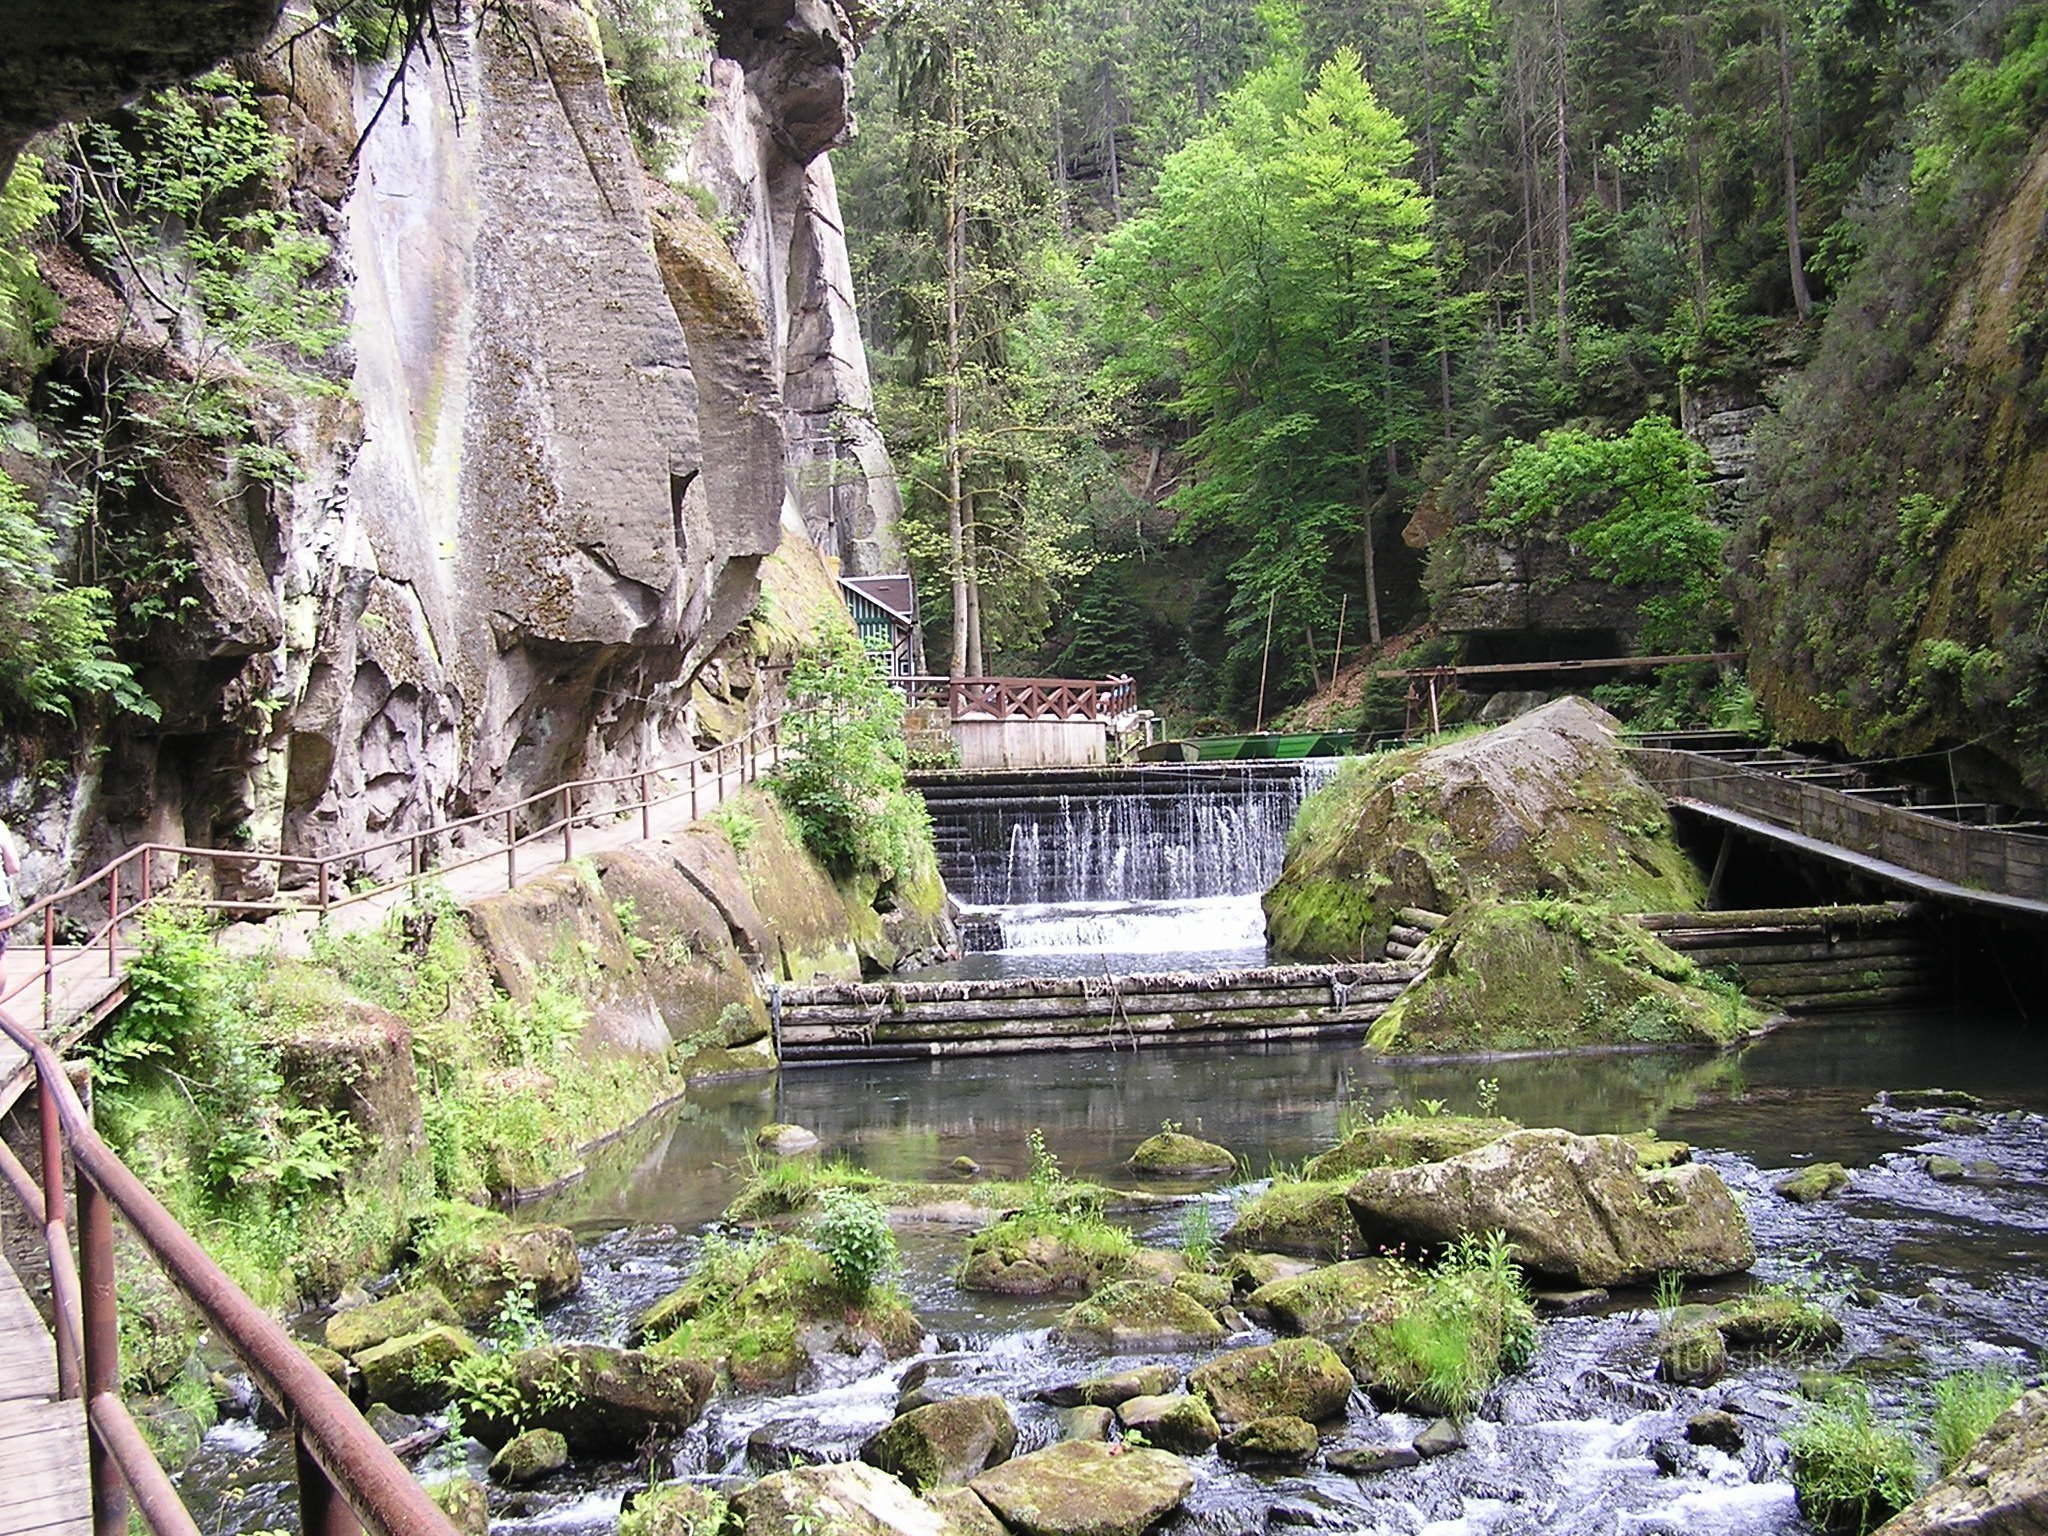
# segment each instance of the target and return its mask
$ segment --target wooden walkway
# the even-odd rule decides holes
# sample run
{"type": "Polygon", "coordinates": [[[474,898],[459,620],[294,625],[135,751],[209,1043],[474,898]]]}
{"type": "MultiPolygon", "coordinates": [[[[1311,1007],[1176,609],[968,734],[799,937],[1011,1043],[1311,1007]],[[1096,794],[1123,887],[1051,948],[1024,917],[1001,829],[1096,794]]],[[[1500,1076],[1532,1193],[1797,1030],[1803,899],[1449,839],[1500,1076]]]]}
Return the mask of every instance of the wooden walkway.
{"type": "Polygon", "coordinates": [[[49,1334],[11,1267],[0,1259],[0,1536],[87,1536],[91,1529],[84,1419],[80,1400],[58,1400],[54,1351],[49,1334]]]}

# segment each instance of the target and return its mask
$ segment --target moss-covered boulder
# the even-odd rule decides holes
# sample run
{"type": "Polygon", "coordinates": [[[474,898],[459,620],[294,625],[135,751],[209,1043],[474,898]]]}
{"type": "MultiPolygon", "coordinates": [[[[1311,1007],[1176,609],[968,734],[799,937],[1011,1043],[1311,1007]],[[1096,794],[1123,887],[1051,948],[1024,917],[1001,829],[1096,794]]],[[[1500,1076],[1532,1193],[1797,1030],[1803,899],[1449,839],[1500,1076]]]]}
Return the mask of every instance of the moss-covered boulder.
{"type": "Polygon", "coordinates": [[[1333,1348],[1318,1339],[1296,1338],[1225,1352],[1190,1373],[1189,1388],[1207,1399],[1224,1426],[1240,1426],[1266,1417],[1289,1416],[1315,1422],[1331,1418],[1343,1412],[1356,1382],[1333,1348]]]}
{"type": "Polygon", "coordinates": [[[1312,1335],[1334,1341],[1369,1319],[1392,1310],[1415,1288],[1416,1280],[1414,1269],[1400,1261],[1382,1258],[1349,1261],[1278,1281],[1252,1292],[1245,1302],[1249,1313],[1269,1319],[1276,1332],[1295,1335],[1312,1335]]]}
{"type": "Polygon", "coordinates": [[[1246,1296],[1269,1284],[1313,1272],[1319,1266],[1312,1261],[1277,1253],[1234,1252],[1225,1259],[1223,1273],[1237,1296],[1246,1296]]]}
{"type": "Polygon", "coordinates": [[[519,1429],[542,1428],[560,1433],[574,1452],[602,1455],[625,1455],[651,1434],[678,1434],[696,1421],[711,1396],[714,1375],[702,1362],[660,1357],[648,1352],[593,1344],[553,1344],[519,1352],[510,1363],[508,1389],[512,1402],[505,1413],[477,1410],[466,1416],[465,1425],[486,1444],[503,1444],[519,1429]]]}
{"type": "Polygon", "coordinates": [[[1319,1446],[1319,1436],[1315,1425],[1297,1417],[1282,1415],[1255,1420],[1240,1427],[1223,1437],[1217,1449],[1224,1459],[1242,1464],[1300,1464],[1313,1458],[1319,1446]]]}
{"type": "Polygon", "coordinates": [[[1727,1369],[1727,1347],[1711,1308],[1681,1308],[1661,1326],[1654,1342],[1658,1378],[1678,1386],[1707,1386],[1720,1379],[1727,1369]]]}
{"type": "Polygon", "coordinates": [[[459,1536],[488,1536],[489,1526],[488,1494],[482,1484],[466,1474],[458,1473],[427,1485],[426,1490],[429,1498],[446,1517],[459,1536]]]}
{"type": "Polygon", "coordinates": [[[834,1362],[870,1358],[875,1364],[913,1352],[923,1336],[922,1326],[898,1292],[879,1286],[856,1298],[844,1289],[825,1257],[807,1242],[786,1239],[765,1246],[711,1249],[684,1285],[641,1315],[629,1335],[665,1357],[698,1362],[746,1389],[786,1387],[834,1362]]]}
{"type": "Polygon", "coordinates": [[[1020,1213],[995,1222],[972,1238],[957,1282],[963,1290],[1013,1295],[1089,1294],[1130,1271],[1138,1248],[1129,1235],[1088,1212],[1080,1215],[1020,1213]]]}
{"type": "Polygon", "coordinates": [[[817,1134],[802,1126],[782,1123],[771,1123],[758,1128],[754,1138],[755,1147],[779,1156],[790,1156],[813,1150],[821,1144],[817,1134]]]}
{"type": "Polygon", "coordinates": [[[425,1412],[446,1404],[451,1393],[446,1378],[454,1364],[479,1353],[476,1343],[457,1327],[435,1326],[364,1349],[353,1361],[360,1375],[360,1392],[366,1402],[383,1402],[402,1412],[425,1412]]]}
{"type": "Polygon", "coordinates": [[[1016,1429],[1006,1402],[996,1395],[978,1394],[941,1400],[901,1415],[864,1443],[860,1459],[892,1474],[920,1493],[944,1485],[967,1483],[983,1471],[1008,1459],[1016,1447],[1016,1429]]]}
{"type": "Polygon", "coordinates": [[[1227,1249],[1283,1254],[1329,1262],[1351,1258],[1365,1250],[1345,1195],[1349,1180],[1313,1181],[1277,1180],[1241,1207],[1224,1241],[1227,1249]]]}
{"type": "Polygon", "coordinates": [[[1041,1390],[1038,1399],[1057,1407],[1091,1406],[1113,1408],[1133,1397],[1171,1393],[1181,1380],[1181,1372],[1172,1365],[1158,1364],[1088,1378],[1078,1382],[1062,1383],[1041,1390]]]}
{"type": "Polygon", "coordinates": [[[1177,1393],[1129,1398],[1116,1409],[1117,1418],[1127,1433],[1141,1436],[1144,1444],[1182,1455],[1200,1455],[1214,1446],[1222,1435],[1216,1419],[1205,1400],[1192,1394],[1177,1393]]]}
{"type": "Polygon", "coordinates": [[[1082,1405],[1055,1410],[1055,1420],[1058,1440],[1106,1441],[1110,1438],[1116,1419],[1114,1410],[1104,1407],[1082,1405]]]}
{"type": "Polygon", "coordinates": [[[1456,1158],[1404,1169],[1371,1169],[1352,1182],[1346,1197],[1365,1242],[1375,1248],[1437,1249],[1465,1235],[1505,1232],[1522,1267],[1582,1287],[1646,1283],[1669,1271],[1693,1278],[1740,1273],[1755,1261],[1755,1247],[1743,1212],[1715,1171],[1698,1164],[1651,1172],[1640,1170],[1633,1145],[1619,1136],[1579,1136],[1560,1130],[1526,1130],[1513,1133],[1456,1158]]]}
{"type": "Polygon", "coordinates": [[[732,1507],[746,1536],[936,1536],[952,1536],[957,1527],[893,1476],[861,1461],[800,1467],[766,1477],[733,1495],[732,1507]]]}
{"type": "Polygon", "coordinates": [[[557,1431],[543,1428],[525,1431],[506,1443],[491,1460],[489,1470],[492,1478],[509,1486],[524,1486],[539,1482],[565,1466],[568,1461],[568,1446],[565,1437],[557,1431]]]}
{"type": "Polygon", "coordinates": [[[1367,1041],[1374,1050],[1452,1053],[1566,1048],[1611,1044],[1724,1044],[1762,1028],[1765,1018],[1728,987],[1711,985],[1692,960],[1670,949],[1631,917],[1612,915],[1591,906],[1547,897],[1512,901],[1481,899],[1460,908],[1435,936],[1427,969],[1373,1025],[1367,1041]]]}
{"type": "Polygon", "coordinates": [[[1128,1166],[1139,1175],[1166,1177],[1192,1177],[1233,1171],[1237,1165],[1235,1155],[1220,1145],[1174,1130],[1163,1129],[1139,1144],[1128,1161],[1128,1166]]]}
{"type": "Polygon", "coordinates": [[[344,1356],[354,1356],[377,1345],[436,1326],[457,1327],[461,1320],[444,1295],[431,1286],[403,1291],[367,1305],[337,1312],[325,1324],[324,1337],[328,1348],[344,1356]]]}
{"type": "Polygon", "coordinates": [[[1369,1168],[1410,1166],[1460,1155],[1518,1128],[1514,1122],[1494,1117],[1397,1114],[1359,1127],[1335,1148],[1310,1161],[1303,1172],[1310,1180],[1325,1181],[1351,1177],[1369,1168]]]}
{"type": "Polygon", "coordinates": [[[1845,1334],[1840,1320],[1823,1306],[1804,1297],[1780,1291],[1758,1291],[1718,1306],[1714,1320],[1725,1341],[1733,1349],[1786,1354],[1829,1347],[1841,1342],[1845,1334]]]}
{"type": "Polygon", "coordinates": [[[1063,1312],[1056,1325],[1056,1335],[1071,1343],[1119,1351],[1170,1350],[1200,1347],[1223,1338],[1224,1328],[1213,1313],[1177,1288],[1150,1280],[1119,1281],[1063,1312]]]}
{"type": "Polygon", "coordinates": [[[1403,906],[1451,913],[1477,898],[1558,895],[1595,902],[1612,910],[1663,911],[1697,908],[1704,884],[1678,844],[1665,801],[1628,764],[1611,717],[1581,699],[1550,703],[1488,733],[1451,743],[1346,761],[1335,779],[1306,802],[1297,820],[1280,878],[1265,898],[1269,941],[1278,952],[1303,959],[1343,961],[1379,956],[1403,906]]]}
{"type": "Polygon", "coordinates": [[[1849,1183],[1849,1172],[1840,1162],[1822,1162],[1809,1165],[1780,1180],[1774,1187],[1780,1196],[1795,1203],[1804,1204],[1814,1203],[1829,1198],[1849,1183]]]}
{"type": "Polygon", "coordinates": [[[1160,1451],[1069,1441],[1009,1462],[977,1478],[971,1486],[1016,1536],[1140,1536],[1178,1507],[1194,1484],[1193,1474],[1179,1457],[1160,1451]]]}
{"type": "Polygon", "coordinates": [[[726,1527],[729,1507],[724,1495],[696,1484],[678,1481],[658,1483],[630,1498],[621,1512],[617,1536],[721,1536],[726,1527]]]}
{"type": "Polygon", "coordinates": [[[539,1306],[570,1296],[581,1284],[581,1266],[573,1235],[564,1227],[545,1224],[519,1225],[496,1213],[465,1207],[446,1210],[433,1227],[434,1245],[421,1256],[415,1279],[442,1292],[463,1320],[475,1325],[493,1320],[508,1297],[524,1292],[539,1306]]]}
{"type": "Polygon", "coordinates": [[[1991,1424],[1959,1464],[1880,1530],[1880,1536],[2016,1536],[2048,1529],[2048,1390],[2038,1389],[2024,1394],[1991,1424]]]}

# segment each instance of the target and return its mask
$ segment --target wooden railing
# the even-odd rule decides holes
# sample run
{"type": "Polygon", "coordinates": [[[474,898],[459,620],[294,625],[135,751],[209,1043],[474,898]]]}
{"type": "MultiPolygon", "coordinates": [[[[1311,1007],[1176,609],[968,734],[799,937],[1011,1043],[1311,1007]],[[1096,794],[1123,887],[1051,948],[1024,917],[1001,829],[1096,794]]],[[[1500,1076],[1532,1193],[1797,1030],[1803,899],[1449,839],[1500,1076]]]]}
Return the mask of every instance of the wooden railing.
{"type": "Polygon", "coordinates": [[[1825,786],[1680,750],[1640,747],[1631,751],[1631,762],[1668,798],[1722,808],[1948,884],[2036,903],[2048,900],[2048,838],[1961,824],[1904,807],[1879,804],[1825,786]]]}
{"type": "Polygon", "coordinates": [[[35,901],[0,925],[17,954],[27,934],[40,941],[43,965],[0,988],[0,1005],[38,989],[46,1023],[52,1015],[60,973],[103,966],[109,978],[119,973],[122,928],[164,896],[180,875],[200,866],[210,871],[212,895],[177,895],[181,903],[246,917],[309,910],[325,914],[412,884],[430,874],[441,875],[502,859],[507,890],[518,882],[521,849],[559,838],[563,861],[574,857],[575,831],[639,812],[643,837],[650,836],[653,808],[687,800],[693,817],[725,800],[731,780],[746,784],[781,762],[780,719],[774,717],[751,728],[743,737],[673,763],[632,773],[579,779],[551,787],[501,807],[322,856],[201,848],[155,842],[134,847],[85,878],[35,901]],[[89,897],[95,920],[80,934],[68,913],[89,897]]]}
{"type": "Polygon", "coordinates": [[[1044,721],[1099,721],[1112,719],[1136,709],[1136,683],[1128,676],[1097,680],[906,676],[894,680],[913,706],[945,707],[952,720],[973,719],[1044,721]]]}
{"type": "Polygon", "coordinates": [[[333,1381],[226,1275],[98,1136],[58,1056],[35,1033],[0,1011],[0,1032],[28,1055],[36,1076],[41,1184],[0,1141],[0,1176],[44,1235],[50,1271],[59,1394],[84,1403],[94,1536],[126,1536],[130,1500],[156,1536],[200,1536],[196,1525],[122,1399],[113,1218],[117,1212],[166,1276],[242,1363],[289,1427],[295,1441],[301,1531],[307,1536],[351,1536],[364,1529],[381,1536],[454,1536],[451,1524],[333,1381]],[[77,1200],[75,1256],[67,1198],[67,1167],[77,1200]]]}

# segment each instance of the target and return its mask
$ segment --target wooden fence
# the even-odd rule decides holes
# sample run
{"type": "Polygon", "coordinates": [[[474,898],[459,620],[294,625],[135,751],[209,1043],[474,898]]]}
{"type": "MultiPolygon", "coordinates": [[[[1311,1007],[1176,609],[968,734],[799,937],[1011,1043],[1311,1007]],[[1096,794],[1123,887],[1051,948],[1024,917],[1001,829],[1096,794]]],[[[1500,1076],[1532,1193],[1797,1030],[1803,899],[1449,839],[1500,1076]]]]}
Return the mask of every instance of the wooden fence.
{"type": "Polygon", "coordinates": [[[998,678],[959,678],[911,676],[895,680],[913,706],[945,707],[951,719],[987,719],[1001,721],[1096,721],[1113,719],[1136,708],[1135,680],[1127,676],[1101,680],[998,678]]]}

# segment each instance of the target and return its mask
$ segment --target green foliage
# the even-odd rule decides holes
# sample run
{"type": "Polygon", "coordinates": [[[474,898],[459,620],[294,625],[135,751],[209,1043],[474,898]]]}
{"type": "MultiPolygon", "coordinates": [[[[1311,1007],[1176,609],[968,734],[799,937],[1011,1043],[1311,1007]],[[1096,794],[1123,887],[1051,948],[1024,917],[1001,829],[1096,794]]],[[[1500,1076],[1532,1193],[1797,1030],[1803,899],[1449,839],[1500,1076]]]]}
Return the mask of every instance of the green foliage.
{"type": "Polygon", "coordinates": [[[789,681],[789,707],[783,718],[785,760],[770,782],[775,795],[792,814],[811,853],[837,875],[869,874],[886,886],[931,862],[930,824],[920,799],[906,788],[902,698],[850,631],[835,628],[797,662],[789,681]]]}
{"type": "Polygon", "coordinates": [[[604,0],[596,12],[603,57],[642,163],[658,177],[670,169],[679,148],[701,120],[709,97],[707,75],[711,52],[708,29],[700,0],[604,0]]]}
{"type": "Polygon", "coordinates": [[[844,1292],[857,1301],[886,1280],[898,1264],[896,1243],[884,1207],[867,1195],[845,1188],[829,1188],[820,1193],[820,1211],[811,1224],[811,1241],[825,1257],[844,1292]]]}
{"type": "Polygon", "coordinates": [[[2012,1372],[1994,1366],[1947,1376],[1935,1383],[1932,1437],[1941,1476],[1947,1476],[1960,1467],[1991,1424],[2020,1397],[2024,1386],[2012,1372]]]}
{"type": "Polygon", "coordinates": [[[1792,1475],[1802,1510],[1822,1528],[1863,1536],[1910,1503],[1922,1485],[1923,1473],[1913,1441],[1904,1430],[1877,1422],[1867,1389],[1858,1382],[1840,1386],[1824,1401],[1814,1406],[1786,1437],[1792,1452],[1792,1475]]]}
{"type": "Polygon", "coordinates": [[[1504,1371],[1521,1370],[1533,1356],[1537,1340],[1537,1321],[1527,1288],[1503,1233],[1464,1235],[1390,1316],[1365,1324],[1349,1343],[1373,1382],[1420,1410],[1461,1416],[1472,1411],[1504,1371]]]}
{"type": "Polygon", "coordinates": [[[17,159],[7,180],[0,188],[0,363],[24,368],[40,363],[43,337],[59,316],[60,306],[40,275],[29,241],[57,209],[56,189],[44,174],[44,163],[37,155],[23,154],[17,159]]]}
{"type": "Polygon", "coordinates": [[[1198,1199],[1183,1210],[1178,1229],[1178,1247],[1191,1268],[1200,1272],[1208,1272],[1213,1268],[1218,1252],[1218,1243],[1213,1213],[1208,1202],[1198,1199]]]}
{"type": "Polygon", "coordinates": [[[703,819],[723,833],[736,852],[742,853],[746,851],[760,831],[760,821],[757,815],[742,804],[722,803],[707,813],[703,819]]]}

